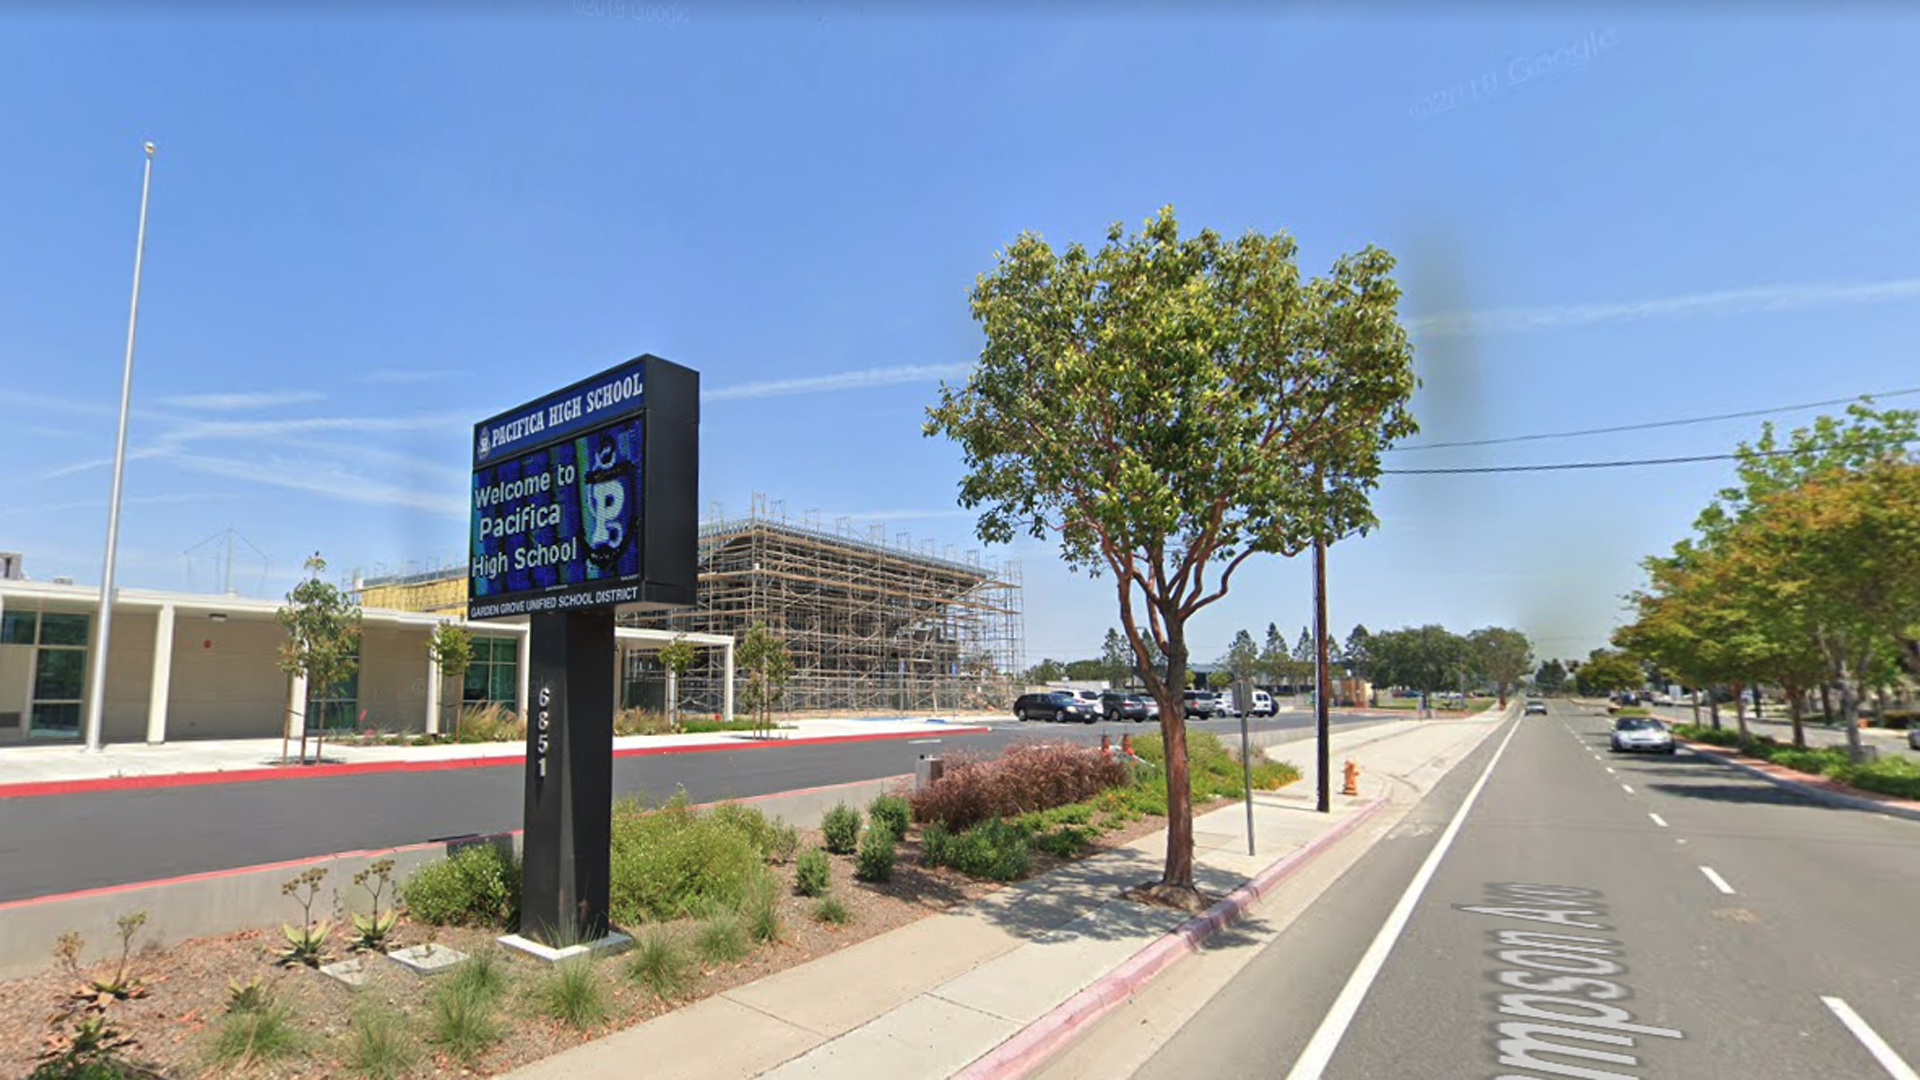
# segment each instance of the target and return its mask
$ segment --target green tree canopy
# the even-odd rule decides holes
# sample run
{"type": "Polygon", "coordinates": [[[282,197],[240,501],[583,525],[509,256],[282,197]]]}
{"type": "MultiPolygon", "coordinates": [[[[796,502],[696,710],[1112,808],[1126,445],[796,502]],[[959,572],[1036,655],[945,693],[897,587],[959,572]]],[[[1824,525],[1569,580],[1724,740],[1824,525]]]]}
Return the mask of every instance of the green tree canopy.
{"type": "Polygon", "coordinates": [[[1188,674],[1187,622],[1226,594],[1239,567],[1256,554],[1296,555],[1318,537],[1330,542],[1376,524],[1370,501],[1384,448],[1417,429],[1406,405],[1416,383],[1389,254],[1371,247],[1337,260],[1329,277],[1302,279],[1291,237],[1251,233],[1231,241],[1208,229],[1183,239],[1170,206],[1131,237],[1116,223],[1098,253],[1074,244],[1058,252],[1033,233],[1019,235],[971,292],[987,343],[964,387],[944,386],[925,429],[959,444],[966,466],[959,502],[981,512],[975,532],[987,543],[1009,542],[1017,534],[1056,538],[1070,566],[1113,575],[1123,629],[1161,710],[1171,822],[1161,887],[1190,899],[1193,892],[1191,804],[1180,693],[1188,674]],[[1165,669],[1147,669],[1150,640],[1165,659],[1165,669]]]}
{"type": "MultiPolygon", "coordinates": [[[[317,552],[303,563],[306,576],[286,595],[286,604],[277,610],[276,619],[286,633],[279,651],[279,668],[289,676],[306,678],[309,700],[331,698],[335,689],[356,672],[361,628],[361,610],[343,590],[321,578],[327,564],[317,552]]],[[[301,734],[301,761],[306,761],[304,722],[301,734]]],[[[319,739],[324,740],[324,723],[319,739]]]]}
{"type": "Polygon", "coordinates": [[[1559,659],[1549,659],[1542,663],[1536,672],[1534,678],[1535,685],[1543,695],[1553,696],[1562,692],[1568,679],[1568,671],[1559,659]]]}
{"type": "Polygon", "coordinates": [[[1601,648],[1593,650],[1579,668],[1576,679],[1582,692],[1588,694],[1605,694],[1641,687],[1646,679],[1640,662],[1626,652],[1601,648]]]}
{"type": "Polygon", "coordinates": [[[1254,679],[1260,666],[1260,651],[1249,631],[1241,628],[1234,636],[1222,661],[1234,680],[1254,679]]]}
{"type": "Polygon", "coordinates": [[[1479,679],[1495,686],[1500,706],[1506,705],[1510,689],[1518,685],[1532,668],[1531,640],[1521,631],[1509,628],[1489,627],[1474,631],[1467,636],[1468,653],[1472,670],[1479,679]]]}
{"type": "Polygon", "coordinates": [[[1467,651],[1464,640],[1439,625],[1429,624],[1422,627],[1385,631],[1369,635],[1368,643],[1375,678],[1383,684],[1408,688],[1426,694],[1456,685],[1467,651]]]}

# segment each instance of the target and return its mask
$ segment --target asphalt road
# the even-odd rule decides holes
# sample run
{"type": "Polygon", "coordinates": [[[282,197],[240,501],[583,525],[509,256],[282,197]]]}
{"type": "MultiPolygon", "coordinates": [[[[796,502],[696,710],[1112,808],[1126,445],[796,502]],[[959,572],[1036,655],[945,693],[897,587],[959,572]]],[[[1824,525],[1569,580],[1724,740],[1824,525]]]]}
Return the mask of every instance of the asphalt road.
{"type": "MultiPolygon", "coordinates": [[[[523,769],[518,764],[410,773],[379,773],[0,799],[0,902],[355,850],[375,849],[517,828],[522,824],[523,769]]],[[[682,787],[698,803],[913,773],[920,755],[932,751],[991,753],[1020,737],[1051,736],[1096,743],[1100,735],[1150,732],[1154,725],[1021,723],[1008,719],[984,734],[949,735],[927,740],[882,740],[617,758],[613,772],[616,797],[642,793],[658,801],[682,787]]],[[[1310,713],[1250,721],[1253,729],[1305,729],[1313,722],[1310,713]]],[[[1192,721],[1191,728],[1237,735],[1238,721],[1192,721]]],[[[1340,724],[1379,722],[1377,717],[1334,716],[1340,724]]]]}
{"type": "Polygon", "coordinates": [[[1211,1078],[1375,1080],[1685,1077],[1690,1080],[1913,1077],[1881,1064],[1869,1049],[1870,1029],[1910,1068],[1920,1061],[1920,940],[1910,921],[1920,890],[1920,823],[1814,804],[1776,786],[1690,755],[1617,759],[1607,751],[1605,715],[1556,702],[1549,717],[1524,717],[1490,739],[1183,1027],[1136,1075],[1144,1080],[1211,1078]],[[1421,891],[1403,901],[1496,753],[1498,762],[1421,891]],[[1299,1067],[1309,1049],[1330,1050],[1321,1069],[1299,1067]],[[1524,1044],[1529,1038],[1577,1050],[1573,1057],[1524,1044]]]}

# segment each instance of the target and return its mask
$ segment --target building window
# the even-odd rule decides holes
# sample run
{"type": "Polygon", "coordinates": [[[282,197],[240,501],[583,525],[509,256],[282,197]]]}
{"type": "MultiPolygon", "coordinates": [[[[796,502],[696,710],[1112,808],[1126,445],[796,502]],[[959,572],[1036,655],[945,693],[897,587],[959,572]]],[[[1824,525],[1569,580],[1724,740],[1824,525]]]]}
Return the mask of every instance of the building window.
{"type": "Polygon", "coordinates": [[[43,613],[30,611],[7,611],[0,619],[0,644],[33,646],[32,689],[28,715],[28,733],[33,736],[72,737],[80,733],[85,686],[91,616],[84,614],[43,613]]]}
{"type": "Polygon", "coordinates": [[[497,705],[509,709],[517,708],[517,688],[518,646],[517,639],[476,637],[473,641],[473,661],[466,673],[462,694],[462,703],[473,706],[497,705]]]}
{"type": "Polygon", "coordinates": [[[357,662],[350,672],[328,691],[312,691],[309,696],[308,725],[328,730],[351,730],[356,726],[358,669],[357,662]]]}

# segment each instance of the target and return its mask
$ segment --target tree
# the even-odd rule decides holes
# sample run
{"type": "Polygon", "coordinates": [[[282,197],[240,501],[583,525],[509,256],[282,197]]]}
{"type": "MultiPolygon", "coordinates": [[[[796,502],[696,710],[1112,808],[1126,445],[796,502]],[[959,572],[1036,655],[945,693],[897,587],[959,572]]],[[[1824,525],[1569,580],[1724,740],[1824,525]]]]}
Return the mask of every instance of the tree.
{"type": "Polygon", "coordinates": [[[1567,668],[1557,659],[1549,659],[1541,664],[1535,674],[1535,684],[1540,693],[1547,696],[1557,696],[1564,687],[1568,677],[1567,668]]]}
{"type": "Polygon", "coordinates": [[[1509,690],[1523,680],[1532,666],[1531,643],[1522,631],[1507,628],[1489,627],[1474,631],[1467,637],[1473,670],[1480,678],[1496,686],[1499,705],[1503,708],[1507,705],[1509,690]]]}
{"type": "Polygon", "coordinates": [[[1386,631],[1370,635],[1367,642],[1375,675],[1383,684],[1415,690],[1421,694],[1423,709],[1428,706],[1428,698],[1432,692],[1452,685],[1457,679],[1466,650],[1464,640],[1440,626],[1430,624],[1420,627],[1386,631]]]}
{"type": "Polygon", "coordinates": [[[1599,695],[1640,687],[1644,682],[1644,673],[1638,661],[1623,651],[1595,648],[1579,669],[1576,678],[1583,693],[1599,695]]]}
{"type": "Polygon", "coordinates": [[[1256,677],[1260,664],[1260,651],[1248,630],[1242,629],[1237,631],[1223,659],[1223,664],[1234,680],[1249,680],[1256,677]]]}
{"type": "Polygon", "coordinates": [[[1781,601],[1803,618],[1840,685],[1842,721],[1848,732],[1850,754],[1858,761],[1861,752],[1857,713],[1860,696],[1893,643],[1920,627],[1920,464],[1891,457],[1854,472],[1832,470],[1793,489],[1766,496],[1733,535],[1734,547],[1768,574],[1781,601]]]}
{"type": "Polygon", "coordinates": [[[1310,627],[1303,627],[1291,652],[1291,670],[1293,674],[1292,682],[1297,687],[1303,683],[1317,687],[1317,659],[1313,634],[1310,627]]]}
{"type": "Polygon", "coordinates": [[[1027,682],[1031,685],[1043,685],[1048,683],[1059,682],[1065,680],[1065,668],[1057,661],[1046,657],[1027,671],[1027,682]]]}
{"type": "Polygon", "coordinates": [[[1068,662],[1065,666],[1065,674],[1067,679],[1075,681],[1098,681],[1105,678],[1106,665],[1099,659],[1083,659],[1068,662]]]}
{"type": "Polygon", "coordinates": [[[756,720],[755,734],[769,737],[772,730],[771,709],[781,698],[792,671],[791,655],[785,642],[770,632],[763,622],[755,622],[750,628],[738,652],[738,659],[747,677],[745,698],[749,711],[756,720]]]}
{"type": "Polygon", "coordinates": [[[1133,653],[1117,629],[1109,628],[1104,639],[1101,653],[1102,675],[1114,687],[1129,687],[1135,682],[1134,673],[1136,663],[1133,653]]]}
{"type": "Polygon", "coordinates": [[[1355,678],[1366,679],[1372,676],[1372,658],[1369,632],[1363,624],[1356,624],[1345,640],[1342,649],[1344,665],[1355,678]]]}
{"type": "Polygon", "coordinates": [[[1206,684],[1211,690],[1224,690],[1232,684],[1234,676],[1229,672],[1222,670],[1215,670],[1207,673],[1206,684]]]}
{"type": "MultiPolygon", "coordinates": [[[[353,674],[357,666],[361,619],[361,609],[339,588],[321,578],[327,564],[317,552],[303,563],[307,576],[286,597],[287,603],[276,611],[276,618],[287,635],[279,650],[279,668],[292,678],[305,677],[308,702],[331,699],[333,690],[353,674]]],[[[324,716],[316,740],[315,759],[319,761],[324,749],[324,716]]],[[[300,758],[306,764],[306,726],[303,707],[300,758]]],[[[286,735],[283,730],[283,762],[286,755],[286,735]]]]}
{"type": "Polygon", "coordinates": [[[1260,654],[1260,668],[1267,678],[1276,683],[1285,683],[1291,686],[1293,669],[1291,657],[1285,641],[1276,624],[1270,622],[1263,647],[1260,654]]]}
{"type": "Polygon", "coordinates": [[[670,730],[678,731],[679,697],[678,689],[680,681],[697,660],[697,650],[683,635],[677,635],[659,651],[658,658],[667,673],[666,701],[670,730]]]}
{"type": "MultiPolygon", "coordinates": [[[[431,659],[437,667],[443,681],[450,681],[456,689],[451,704],[453,719],[453,736],[457,741],[461,711],[461,689],[473,659],[473,636],[467,628],[443,619],[436,626],[429,639],[427,647],[431,659]]],[[[448,705],[443,694],[442,709],[448,705]]]]}
{"type": "Polygon", "coordinates": [[[1075,244],[1058,254],[1036,235],[1023,233],[976,284],[970,301],[987,339],[979,363],[963,387],[945,386],[924,430],[960,443],[968,472],[960,484],[960,504],[982,511],[975,533],[987,543],[1056,535],[1069,566],[1113,575],[1123,628],[1161,712],[1170,818],[1164,871],[1150,898],[1194,903],[1191,803],[1181,692],[1187,680],[1189,619],[1226,595],[1236,570],[1256,554],[1290,555],[1376,525],[1370,504],[1385,446],[1417,429],[1406,404],[1416,384],[1390,256],[1374,247],[1336,261],[1331,276],[1302,281],[1290,237],[1252,233],[1231,242],[1208,230],[1182,240],[1170,206],[1130,238],[1117,223],[1097,254],[1075,244]],[[1150,641],[1165,658],[1165,668],[1148,668],[1150,641]]]}

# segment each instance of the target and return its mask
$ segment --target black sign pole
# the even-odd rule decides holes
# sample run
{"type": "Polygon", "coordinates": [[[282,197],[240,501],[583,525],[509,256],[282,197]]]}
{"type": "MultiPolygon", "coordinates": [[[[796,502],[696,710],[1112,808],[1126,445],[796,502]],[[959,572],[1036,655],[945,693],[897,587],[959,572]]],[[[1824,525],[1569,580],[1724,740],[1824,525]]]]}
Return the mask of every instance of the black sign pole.
{"type": "Polygon", "coordinates": [[[528,745],[525,774],[525,819],[521,935],[557,949],[597,941],[608,934],[612,781],[614,612],[609,608],[531,615],[528,745]]]}
{"type": "Polygon", "coordinates": [[[1329,669],[1327,630],[1325,561],[1327,547],[1323,538],[1316,536],[1313,544],[1316,681],[1315,709],[1316,715],[1318,788],[1317,793],[1317,811],[1330,813],[1330,766],[1329,669]]]}

